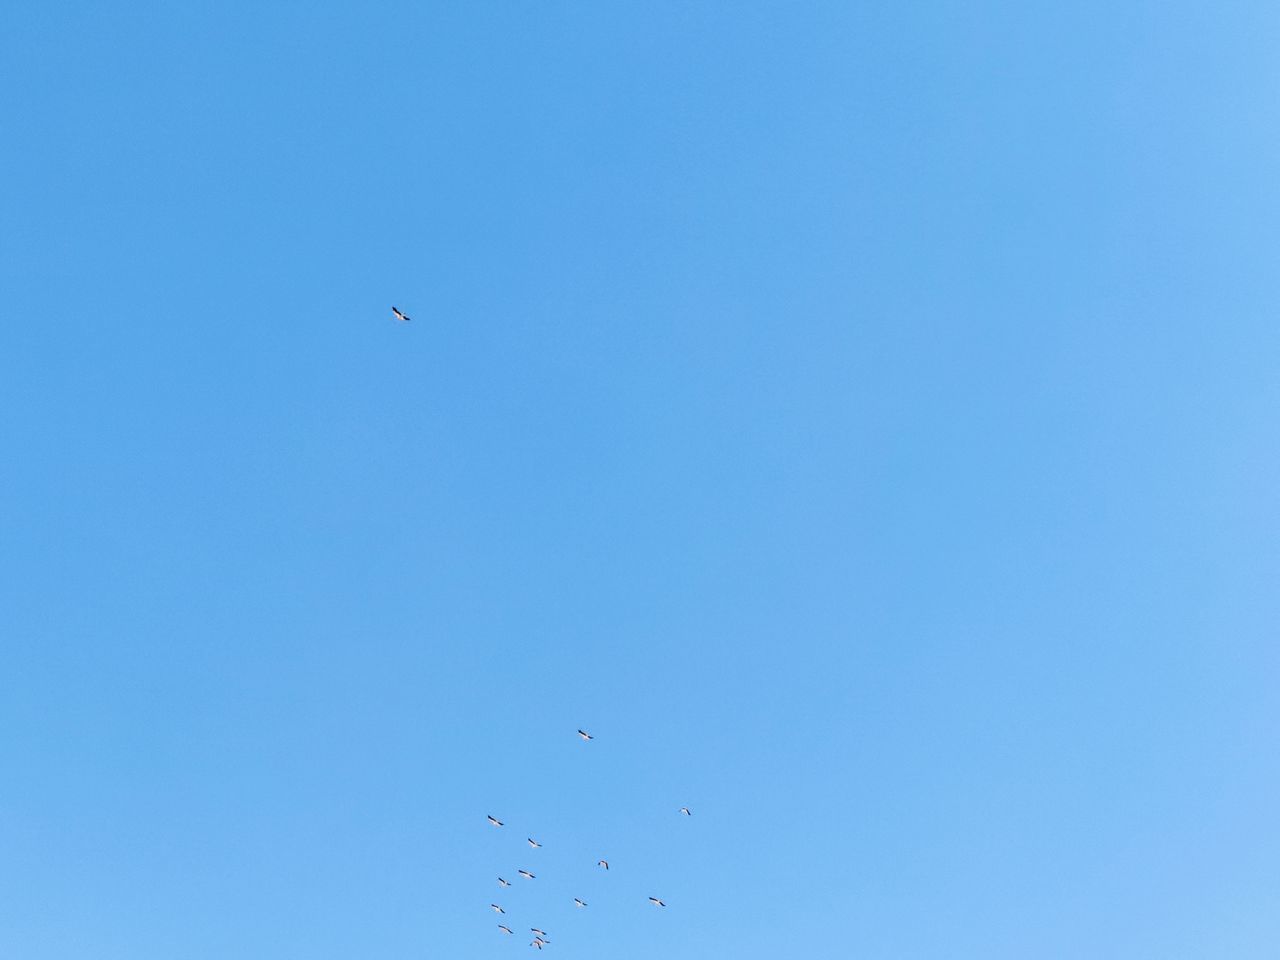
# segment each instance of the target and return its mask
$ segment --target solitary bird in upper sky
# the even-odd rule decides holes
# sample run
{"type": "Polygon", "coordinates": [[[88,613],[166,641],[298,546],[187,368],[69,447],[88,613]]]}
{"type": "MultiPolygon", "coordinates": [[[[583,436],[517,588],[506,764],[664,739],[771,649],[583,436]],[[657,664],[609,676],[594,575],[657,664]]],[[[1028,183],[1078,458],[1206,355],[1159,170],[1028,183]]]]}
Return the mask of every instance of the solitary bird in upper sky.
{"type": "Polygon", "coordinates": [[[585,741],[589,741],[594,739],[592,735],[582,729],[578,729],[577,734],[585,741]]]}
{"type": "Polygon", "coordinates": [[[496,827],[500,827],[504,825],[502,821],[500,821],[491,815],[487,815],[487,819],[490,824],[496,827]]]}
{"type": "Polygon", "coordinates": [[[531,838],[527,838],[527,841],[532,848],[538,848],[542,846],[541,843],[531,838]]]}
{"type": "Polygon", "coordinates": [[[503,914],[505,913],[505,910],[499,905],[491,903],[491,907],[496,913],[503,914]]]}
{"type": "Polygon", "coordinates": [[[508,927],[502,924],[498,925],[499,930],[508,935],[513,934],[513,931],[508,927]]]}
{"type": "Polygon", "coordinates": [[[686,807],[682,807],[678,809],[680,813],[686,816],[691,816],[690,809],[686,807]]]}
{"type": "Polygon", "coordinates": [[[607,870],[609,869],[609,864],[607,860],[598,860],[598,866],[602,867],[607,870]]]}
{"type": "Polygon", "coordinates": [[[531,880],[535,879],[535,875],[525,870],[521,869],[517,871],[519,875],[526,878],[531,880]]]}
{"type": "Polygon", "coordinates": [[[655,905],[662,907],[666,907],[665,903],[661,900],[657,898],[653,897],[648,897],[649,901],[655,905]]]}
{"type": "Polygon", "coordinates": [[[574,902],[576,907],[580,908],[584,908],[588,906],[588,904],[582,900],[578,898],[574,898],[574,902]]]}
{"type": "Polygon", "coordinates": [[[503,887],[509,887],[510,883],[501,877],[497,877],[499,884],[503,887]]]}
{"type": "Polygon", "coordinates": [[[402,322],[408,322],[412,319],[394,306],[392,306],[392,312],[396,319],[402,322]]]}

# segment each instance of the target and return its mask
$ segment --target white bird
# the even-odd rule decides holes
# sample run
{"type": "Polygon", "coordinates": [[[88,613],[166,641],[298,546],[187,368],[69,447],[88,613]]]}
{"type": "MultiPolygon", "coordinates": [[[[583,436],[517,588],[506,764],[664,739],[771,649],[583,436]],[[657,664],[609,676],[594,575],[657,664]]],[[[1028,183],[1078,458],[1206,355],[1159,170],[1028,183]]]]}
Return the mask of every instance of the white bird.
{"type": "Polygon", "coordinates": [[[541,950],[544,942],[547,942],[539,939],[536,936],[533,941],[532,940],[530,946],[534,946],[538,949],[541,950]]]}
{"type": "Polygon", "coordinates": [[[528,871],[521,869],[517,871],[519,875],[526,878],[531,880],[535,879],[535,875],[528,871]]]}
{"type": "Polygon", "coordinates": [[[513,931],[508,927],[502,924],[498,925],[499,930],[508,935],[512,935],[513,931]]]}
{"type": "Polygon", "coordinates": [[[496,827],[500,827],[504,825],[502,821],[500,821],[491,815],[487,815],[487,819],[490,824],[496,827]]]}
{"type": "MultiPolygon", "coordinates": [[[[530,928],[531,932],[535,934],[538,938],[547,938],[547,933],[539,928],[530,928]]],[[[544,939],[544,942],[549,942],[549,941],[544,939]]]]}
{"type": "Polygon", "coordinates": [[[532,848],[538,848],[542,846],[541,843],[531,838],[527,838],[527,841],[532,848]]]}
{"type": "Polygon", "coordinates": [[[497,880],[502,887],[509,887],[510,883],[503,878],[498,876],[497,880]]]}
{"type": "Polygon", "coordinates": [[[657,898],[653,897],[648,897],[649,901],[655,905],[661,907],[665,907],[666,905],[663,901],[657,898]]]}
{"type": "Polygon", "coordinates": [[[589,905],[585,902],[578,898],[574,898],[575,905],[579,908],[584,908],[589,905]]]}
{"type": "Polygon", "coordinates": [[[691,816],[690,809],[686,807],[682,807],[678,809],[680,813],[686,816],[691,816]]]}
{"type": "Polygon", "coordinates": [[[607,860],[600,859],[597,865],[607,870],[609,869],[609,864],[607,860]]]}
{"type": "Polygon", "coordinates": [[[595,738],[592,735],[582,729],[578,729],[577,734],[585,741],[589,741],[595,738]]]}
{"type": "Polygon", "coordinates": [[[497,913],[501,914],[505,914],[505,910],[499,905],[491,903],[490,905],[493,910],[497,913]]]}
{"type": "Polygon", "coordinates": [[[412,319],[394,306],[392,306],[392,312],[396,319],[402,322],[408,322],[412,319]]]}

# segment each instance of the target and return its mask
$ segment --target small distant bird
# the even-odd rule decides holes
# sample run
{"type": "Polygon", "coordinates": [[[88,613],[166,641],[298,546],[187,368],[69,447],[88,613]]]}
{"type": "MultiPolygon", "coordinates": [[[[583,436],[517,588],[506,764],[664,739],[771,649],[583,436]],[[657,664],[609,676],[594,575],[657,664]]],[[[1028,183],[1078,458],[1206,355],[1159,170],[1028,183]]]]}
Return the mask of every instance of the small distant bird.
{"type": "Polygon", "coordinates": [[[579,908],[584,908],[588,906],[588,904],[582,900],[578,898],[574,898],[575,905],[579,908]]]}
{"type": "Polygon", "coordinates": [[[680,807],[679,810],[680,813],[686,816],[691,816],[689,808],[685,807],[680,807]]]}
{"type": "Polygon", "coordinates": [[[607,870],[609,869],[609,864],[607,860],[599,860],[597,865],[607,870]]]}
{"type": "Polygon", "coordinates": [[[589,741],[595,738],[592,735],[582,729],[578,729],[577,734],[585,741],[589,741]]]}
{"type": "Polygon", "coordinates": [[[501,914],[505,914],[505,910],[499,905],[491,903],[490,905],[493,910],[497,913],[501,914]]]}
{"type": "Polygon", "coordinates": [[[487,819],[490,824],[496,827],[501,827],[504,825],[502,821],[500,821],[491,815],[487,815],[487,819]]]}
{"type": "Polygon", "coordinates": [[[509,887],[510,883],[503,878],[498,876],[497,880],[502,887],[509,887]]]}
{"type": "Polygon", "coordinates": [[[392,311],[395,318],[402,322],[408,322],[412,319],[394,306],[391,307],[392,311]]]}
{"type": "Polygon", "coordinates": [[[541,951],[543,942],[535,937],[533,941],[532,940],[530,946],[534,946],[541,951]]]}
{"type": "MultiPolygon", "coordinates": [[[[547,933],[539,928],[530,928],[531,932],[535,934],[539,938],[547,938],[547,933]]],[[[550,942],[544,939],[543,943],[544,942],[550,942]]]]}
{"type": "Polygon", "coordinates": [[[508,927],[502,924],[499,924],[498,927],[499,930],[508,935],[512,935],[513,931],[508,927]]]}
{"type": "Polygon", "coordinates": [[[539,848],[543,845],[541,843],[531,838],[527,838],[527,841],[532,848],[539,848]]]}
{"type": "Polygon", "coordinates": [[[519,875],[526,878],[531,880],[535,879],[535,875],[528,871],[521,869],[517,871],[519,875]]]}
{"type": "Polygon", "coordinates": [[[648,897],[649,901],[655,905],[661,907],[665,907],[666,905],[663,901],[657,898],[653,897],[648,897]]]}

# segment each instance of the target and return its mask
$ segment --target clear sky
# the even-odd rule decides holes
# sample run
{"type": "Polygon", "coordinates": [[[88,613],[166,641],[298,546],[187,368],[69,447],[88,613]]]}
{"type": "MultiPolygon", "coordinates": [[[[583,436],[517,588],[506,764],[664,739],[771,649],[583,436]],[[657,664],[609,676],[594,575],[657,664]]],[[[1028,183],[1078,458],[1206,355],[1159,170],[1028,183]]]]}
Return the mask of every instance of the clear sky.
{"type": "Polygon", "coordinates": [[[502,902],[516,931],[544,926],[556,958],[1265,958],[1280,944],[1280,594],[1279,10],[1273,2],[650,3],[23,3],[6,7],[0,63],[0,955],[27,960],[323,960],[526,956],[527,939],[500,935],[488,903],[502,902]],[[539,880],[500,891],[520,866],[539,880]]]}

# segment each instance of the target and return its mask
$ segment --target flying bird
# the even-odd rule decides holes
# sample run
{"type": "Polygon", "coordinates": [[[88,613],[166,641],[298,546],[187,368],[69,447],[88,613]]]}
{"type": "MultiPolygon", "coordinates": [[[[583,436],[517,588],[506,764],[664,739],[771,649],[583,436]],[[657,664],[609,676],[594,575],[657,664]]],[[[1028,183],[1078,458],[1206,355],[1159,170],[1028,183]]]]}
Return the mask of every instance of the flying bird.
{"type": "Polygon", "coordinates": [[[505,910],[499,905],[491,903],[490,905],[493,910],[497,913],[501,914],[505,914],[505,910]]]}
{"type": "Polygon", "coordinates": [[[396,319],[402,322],[408,322],[412,319],[394,306],[392,306],[392,313],[396,319]]]}
{"type": "Polygon", "coordinates": [[[543,941],[536,937],[535,937],[530,945],[535,947],[540,950],[542,949],[544,943],[549,941],[543,941]]]}
{"type": "Polygon", "coordinates": [[[491,815],[487,815],[487,819],[490,824],[496,827],[501,827],[504,825],[502,821],[500,821],[491,815]]]}
{"type": "Polygon", "coordinates": [[[498,876],[497,880],[502,887],[509,887],[510,883],[503,878],[498,876]]]}
{"type": "Polygon", "coordinates": [[[508,935],[512,935],[513,931],[508,927],[502,924],[499,924],[498,927],[499,930],[508,935]]]}
{"type": "Polygon", "coordinates": [[[690,809],[686,807],[682,807],[678,809],[680,813],[686,816],[691,816],[690,809]]]}
{"type": "Polygon", "coordinates": [[[541,843],[531,838],[527,838],[527,841],[532,848],[539,848],[543,845],[541,843]]]}
{"type": "Polygon", "coordinates": [[[609,869],[609,864],[607,860],[599,860],[597,865],[607,870],[609,869]]]}
{"type": "Polygon", "coordinates": [[[535,879],[535,875],[528,871],[521,869],[517,871],[519,875],[526,878],[531,880],[535,879]]]}
{"type": "MultiPolygon", "coordinates": [[[[539,938],[547,938],[547,933],[539,928],[530,928],[531,932],[535,934],[539,938]]],[[[549,940],[544,940],[544,942],[549,942],[549,940]]]]}
{"type": "Polygon", "coordinates": [[[580,908],[584,908],[588,906],[586,902],[578,898],[574,898],[574,902],[576,907],[580,908]]]}
{"type": "Polygon", "coordinates": [[[665,907],[666,905],[663,901],[657,898],[653,897],[648,897],[649,901],[655,905],[661,907],[665,907]]]}
{"type": "Polygon", "coordinates": [[[582,729],[578,729],[577,734],[585,741],[589,741],[595,738],[592,735],[582,729]]]}

